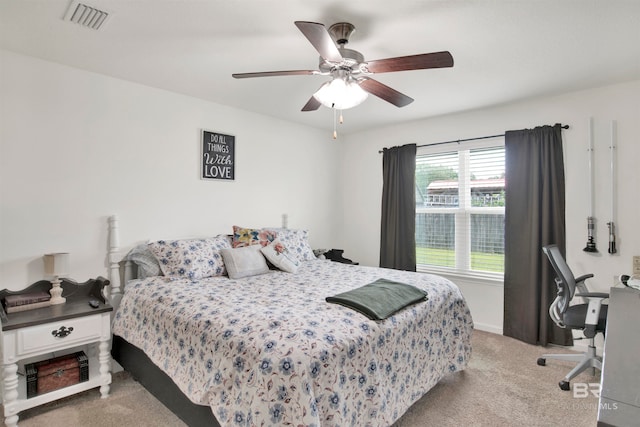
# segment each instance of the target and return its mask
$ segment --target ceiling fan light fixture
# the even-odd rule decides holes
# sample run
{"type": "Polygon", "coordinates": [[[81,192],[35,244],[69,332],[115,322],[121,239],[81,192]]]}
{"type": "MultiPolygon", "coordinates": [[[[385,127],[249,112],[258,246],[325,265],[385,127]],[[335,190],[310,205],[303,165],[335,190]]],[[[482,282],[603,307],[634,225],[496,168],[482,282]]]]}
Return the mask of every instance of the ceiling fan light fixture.
{"type": "Polygon", "coordinates": [[[329,108],[341,110],[352,108],[362,103],[368,96],[368,92],[362,89],[356,80],[350,77],[336,77],[330,81],[323,84],[320,88],[313,96],[323,105],[329,108]]]}

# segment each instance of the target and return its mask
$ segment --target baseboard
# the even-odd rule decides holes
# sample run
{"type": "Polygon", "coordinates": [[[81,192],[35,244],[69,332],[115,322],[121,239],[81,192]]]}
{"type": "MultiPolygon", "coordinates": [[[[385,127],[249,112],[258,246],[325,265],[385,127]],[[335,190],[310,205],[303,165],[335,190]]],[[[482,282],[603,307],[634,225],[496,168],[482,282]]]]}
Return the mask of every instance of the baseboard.
{"type": "MultiPolygon", "coordinates": [[[[560,348],[580,353],[587,352],[590,341],[589,339],[576,340],[574,339],[574,346],[556,346],[560,348]]],[[[503,335],[503,328],[494,325],[483,323],[478,323],[474,322],[474,329],[482,331],[496,334],[503,335]]],[[[596,340],[596,353],[602,357],[602,350],[604,346],[600,336],[596,340]]],[[[556,347],[552,343],[549,348],[556,347]]]]}
{"type": "Polygon", "coordinates": [[[503,328],[488,324],[474,322],[474,329],[475,329],[496,334],[501,335],[503,335],[503,328]]]}

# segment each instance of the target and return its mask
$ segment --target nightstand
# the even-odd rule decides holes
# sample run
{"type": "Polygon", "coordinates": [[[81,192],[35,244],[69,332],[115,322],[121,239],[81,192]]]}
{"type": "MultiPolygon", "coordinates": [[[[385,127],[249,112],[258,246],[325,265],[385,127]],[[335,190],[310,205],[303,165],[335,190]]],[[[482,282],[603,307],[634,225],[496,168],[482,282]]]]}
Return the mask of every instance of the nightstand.
{"type": "MultiPolygon", "coordinates": [[[[80,284],[64,279],[61,285],[67,303],[7,314],[4,307],[0,308],[2,327],[0,343],[2,352],[3,402],[6,426],[17,426],[19,412],[43,404],[96,387],[100,387],[101,398],[107,398],[111,381],[109,347],[111,336],[110,328],[112,307],[104,298],[101,290],[110,283],[105,279],[100,277],[80,284]],[[88,346],[89,372],[89,380],[27,398],[24,364],[72,353],[82,346],[88,346]],[[90,299],[99,301],[98,307],[94,308],[89,305],[90,299]]],[[[0,291],[0,300],[10,295],[50,290],[51,282],[43,280],[36,283],[24,290],[16,292],[5,290],[0,291]]]]}

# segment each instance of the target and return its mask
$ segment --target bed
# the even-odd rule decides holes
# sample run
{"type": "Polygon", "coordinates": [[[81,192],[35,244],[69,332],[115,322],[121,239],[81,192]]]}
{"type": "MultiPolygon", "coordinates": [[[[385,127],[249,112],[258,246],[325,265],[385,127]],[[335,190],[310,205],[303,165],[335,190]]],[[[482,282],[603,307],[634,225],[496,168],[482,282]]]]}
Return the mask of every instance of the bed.
{"type": "MultiPolygon", "coordinates": [[[[240,253],[240,248],[218,249],[225,255],[216,261],[225,261],[225,273],[206,277],[182,274],[154,276],[131,280],[121,272],[122,251],[117,234],[117,218],[111,217],[110,224],[111,299],[117,307],[113,323],[113,356],[127,370],[189,425],[234,425],[377,426],[390,425],[444,376],[465,369],[471,355],[472,318],[464,299],[455,284],[439,276],[337,263],[309,256],[294,258],[295,273],[270,265],[267,271],[239,277],[230,254],[240,253]],[[384,320],[373,320],[353,308],[327,302],[326,298],[370,284],[379,279],[400,282],[425,292],[428,297],[396,312],[384,320]]],[[[263,244],[241,250],[264,255],[263,244]]],[[[163,241],[165,254],[174,247],[163,241]]],[[[280,230],[281,237],[293,232],[280,230]]]]}

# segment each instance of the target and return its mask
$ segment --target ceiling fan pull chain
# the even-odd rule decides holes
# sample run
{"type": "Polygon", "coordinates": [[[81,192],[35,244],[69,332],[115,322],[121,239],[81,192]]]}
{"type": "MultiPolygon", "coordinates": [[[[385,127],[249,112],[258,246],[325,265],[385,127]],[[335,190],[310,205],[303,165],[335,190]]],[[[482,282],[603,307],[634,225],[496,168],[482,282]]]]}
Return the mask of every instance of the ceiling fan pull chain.
{"type": "Polygon", "coordinates": [[[333,113],[333,122],[334,126],[333,135],[333,139],[336,140],[337,138],[336,121],[336,110],[332,105],[333,113]]]}
{"type": "Polygon", "coordinates": [[[343,124],[344,120],[343,119],[342,110],[340,110],[339,123],[342,124],[343,124]]]}

